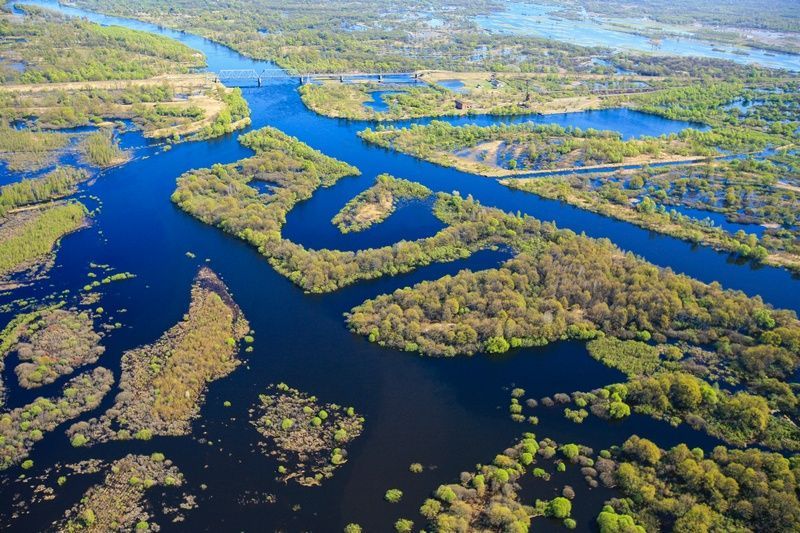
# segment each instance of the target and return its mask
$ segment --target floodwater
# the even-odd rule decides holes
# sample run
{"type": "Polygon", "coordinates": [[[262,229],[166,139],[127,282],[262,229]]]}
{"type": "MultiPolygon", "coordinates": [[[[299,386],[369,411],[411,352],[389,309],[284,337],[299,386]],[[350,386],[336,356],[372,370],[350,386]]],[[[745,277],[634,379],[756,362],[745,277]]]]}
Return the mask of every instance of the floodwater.
{"type": "MultiPolygon", "coordinates": [[[[508,416],[509,386],[523,387],[531,398],[593,388],[624,379],[621,374],[594,361],[579,342],[561,342],[543,348],[515,350],[504,355],[433,359],[382,348],[348,332],[341,314],[369,297],[464,269],[491,269],[509,257],[507,251],[481,252],[464,261],[432,265],[404,275],[357,284],[330,295],[309,296],[274,271],[257,251],[240,241],[181,212],[169,200],[178,176],[189,169],[236,161],[252,154],[237,143],[238,133],[214,140],[180,144],[166,152],[153,145],[129,164],[103,172],[82,194],[94,195],[103,203],[92,228],[65,237],[49,280],[0,297],[0,303],[64,290],[77,291],[86,283],[90,261],[137,274],[135,279],[103,286],[101,303],[110,319],[125,324],[104,337],[105,353],[98,363],[119,373],[122,352],[152,341],[181,318],[187,308],[192,278],[202,264],[208,264],[223,278],[255,331],[254,352],[242,355],[246,363],[227,378],[212,383],[191,437],[105,444],[90,448],[72,448],[63,432],[69,423],[49,434],[33,449],[34,475],[48,465],[97,457],[112,460],[128,453],[164,452],[181,469],[200,506],[177,525],[161,519],[162,531],[340,530],[347,522],[359,522],[366,531],[388,531],[399,517],[409,517],[420,527],[419,505],[439,484],[456,481],[459,473],[491,459],[528,429],[561,442],[579,442],[602,449],[637,433],[668,447],[680,442],[709,449],[718,442],[702,433],[637,416],[615,425],[590,418],[580,426],[567,421],[559,410],[537,410],[542,422],[536,427],[513,423],[508,416]],[[354,406],[366,419],[365,432],[348,447],[349,461],[318,489],[273,482],[277,463],[254,450],[259,436],[248,422],[248,410],[270,383],[284,382],[328,402],[354,406]],[[276,494],[276,503],[246,504],[241,500],[258,493],[276,494]],[[389,487],[404,490],[403,502],[389,505],[382,497],[389,487]],[[420,475],[407,471],[413,461],[429,467],[420,475]]],[[[304,107],[290,78],[243,90],[252,110],[253,128],[272,125],[331,155],[361,168],[363,176],[344,179],[297,206],[288,217],[284,236],[313,248],[359,249],[434,234],[441,226],[423,201],[400,208],[386,222],[361,233],[340,235],[329,220],[349,199],[369,186],[383,172],[422,182],[434,190],[471,194],[486,205],[522,212],[595,237],[606,237],[659,265],[761,296],[774,305],[798,309],[797,280],[781,269],[751,266],[727,255],[501,186],[496,181],[441,167],[365,144],[354,135],[369,124],[320,117],[304,107]]],[[[620,131],[624,136],[659,135],[692,126],[625,110],[604,111],[536,117],[536,121],[620,131]]],[[[206,53],[210,70],[272,67],[200,38],[146,24],[60,7],[63,12],[170,36],[206,53]]],[[[53,501],[40,503],[10,525],[17,531],[40,531],[59,518],[99,476],[72,476],[53,501]]],[[[604,489],[587,490],[573,483],[578,494],[573,513],[580,530],[590,530],[599,511],[597,503],[613,494],[604,489]]],[[[23,405],[38,395],[55,396],[65,380],[30,392],[16,387],[11,359],[4,374],[10,407],[23,405]]],[[[0,516],[7,522],[15,492],[25,501],[31,497],[19,484],[0,484],[0,516]]],[[[486,124],[520,119],[462,116],[450,122],[486,124]]],[[[80,419],[96,416],[113,404],[113,390],[99,408],[80,419]]],[[[551,496],[563,486],[557,482],[533,492],[551,496]]],[[[560,526],[537,518],[534,528],[557,530],[560,526]]],[[[5,471],[4,482],[19,476],[20,468],[5,471]]],[[[9,313],[0,315],[0,324],[11,320],[9,313]]]]}
{"type": "MultiPolygon", "coordinates": [[[[603,20],[595,18],[584,18],[577,20],[557,17],[552,13],[558,10],[558,6],[527,3],[508,2],[505,10],[476,18],[481,27],[495,32],[542,37],[583,46],[598,46],[621,50],[633,50],[665,55],[696,56],[729,60],[743,64],[753,64],[796,71],[800,70],[800,55],[790,54],[724,44],[716,44],[688,37],[679,38],[673,37],[663,38],[657,48],[652,47],[649,37],[616,29],[603,20]]],[[[640,20],[635,23],[640,24],[648,22],[640,20]]]]}

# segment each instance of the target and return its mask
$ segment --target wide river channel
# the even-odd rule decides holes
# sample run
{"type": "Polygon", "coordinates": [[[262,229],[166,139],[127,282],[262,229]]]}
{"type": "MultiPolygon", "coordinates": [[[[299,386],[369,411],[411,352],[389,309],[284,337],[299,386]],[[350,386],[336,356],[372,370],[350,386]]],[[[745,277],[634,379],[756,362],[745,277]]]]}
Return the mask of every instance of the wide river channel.
{"type": "MultiPolygon", "coordinates": [[[[177,177],[189,169],[233,162],[252,154],[236,142],[239,132],[216,140],[182,143],[167,151],[135,134],[125,134],[123,144],[137,147],[134,161],[103,173],[82,193],[96,197],[102,206],[91,228],[65,237],[49,280],[0,296],[0,303],[66,290],[77,291],[87,282],[90,261],[137,274],[135,279],[107,286],[101,304],[109,315],[125,325],[103,337],[106,351],[98,363],[119,375],[122,352],[153,341],[186,313],[192,279],[201,264],[209,264],[225,281],[255,331],[254,352],[245,354],[245,363],[228,378],[212,383],[191,437],[105,444],[88,448],[71,448],[62,426],[36,445],[31,456],[38,468],[96,457],[111,460],[129,453],[163,452],[185,475],[188,489],[197,496],[198,508],[186,513],[186,521],[176,524],[156,518],[164,531],[341,530],[347,522],[359,522],[366,531],[390,531],[395,520],[406,516],[423,525],[417,508],[438,484],[457,481],[458,474],[492,458],[528,429],[562,443],[575,442],[603,449],[637,433],[667,447],[683,441],[691,446],[714,447],[716,440],[685,427],[674,428],[638,415],[614,425],[589,417],[582,425],[567,421],[559,409],[537,410],[541,422],[536,428],[512,422],[508,416],[509,386],[524,387],[528,398],[589,389],[624,379],[622,375],[590,359],[581,343],[565,342],[538,349],[515,350],[501,357],[425,358],[382,348],[348,332],[341,314],[364,299],[424,280],[469,269],[493,268],[508,257],[501,252],[482,252],[465,261],[433,265],[405,275],[358,284],[327,296],[309,296],[273,270],[250,246],[183,213],[169,201],[177,177]],[[258,434],[250,424],[248,410],[270,383],[284,382],[328,402],[354,406],[366,419],[364,433],[349,446],[349,461],[320,487],[308,488],[274,482],[276,462],[257,451],[258,434]],[[401,488],[405,497],[397,505],[383,501],[388,488],[401,488]],[[430,467],[420,474],[409,473],[408,466],[415,461],[430,467]],[[275,495],[275,503],[263,503],[267,494],[275,495]]],[[[798,280],[782,269],[755,266],[720,253],[525,193],[512,191],[491,179],[447,169],[365,144],[355,134],[369,123],[325,118],[306,109],[299,98],[296,81],[289,77],[242,90],[252,110],[252,129],[271,125],[330,155],[361,168],[362,177],[344,179],[296,207],[289,216],[283,235],[308,247],[354,250],[432,235],[442,226],[425,203],[412,203],[397,210],[387,221],[365,232],[342,236],[329,220],[352,197],[371,185],[376,175],[386,173],[421,182],[434,190],[470,194],[485,205],[527,214],[594,237],[606,238],[658,265],[757,296],[778,307],[799,309],[798,280]]],[[[626,110],[601,111],[519,118],[475,117],[445,119],[456,124],[488,124],[515,120],[614,130],[628,137],[676,132],[693,125],[626,110]]],[[[253,60],[203,38],[142,23],[41,2],[36,4],[104,24],[115,24],[168,36],[206,54],[209,70],[275,68],[271,63],[253,60]]],[[[607,489],[588,490],[575,468],[552,484],[525,484],[523,499],[550,498],[567,482],[578,492],[572,511],[580,530],[591,530],[603,500],[614,495],[607,489]]],[[[72,476],[53,501],[38,503],[11,525],[15,531],[46,530],[101,475],[72,476]]],[[[57,396],[65,380],[31,392],[18,387],[12,371],[17,361],[8,360],[4,374],[10,407],[22,406],[36,396],[57,396]]],[[[16,501],[31,497],[8,479],[0,484],[0,520],[6,523],[16,501]]],[[[543,518],[535,520],[533,528],[558,530],[562,527],[543,518]]],[[[82,418],[96,416],[113,403],[113,390],[98,409],[82,418]]],[[[12,478],[21,473],[17,467],[3,474],[12,478]]],[[[13,316],[0,313],[3,325],[13,316]]]]}

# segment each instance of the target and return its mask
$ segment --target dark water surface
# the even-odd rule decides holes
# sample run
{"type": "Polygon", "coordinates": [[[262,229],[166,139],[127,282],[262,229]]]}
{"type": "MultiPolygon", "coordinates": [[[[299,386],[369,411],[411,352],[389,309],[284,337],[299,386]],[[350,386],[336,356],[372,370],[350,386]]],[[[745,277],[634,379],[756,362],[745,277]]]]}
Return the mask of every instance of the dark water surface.
{"type": "MultiPolygon", "coordinates": [[[[152,341],[181,318],[187,308],[192,278],[205,261],[224,279],[257,334],[253,353],[242,353],[246,363],[227,378],[212,384],[191,438],[157,438],[145,443],[113,443],[86,449],[72,449],[63,431],[71,422],[51,433],[33,449],[34,474],[49,465],[96,457],[112,460],[130,452],[163,452],[178,465],[200,505],[180,524],[159,520],[163,530],[218,531],[307,530],[340,531],[347,522],[359,522],[368,531],[388,531],[397,518],[408,517],[423,525],[416,509],[438,484],[457,480],[458,473],[490,460],[527,429],[562,442],[574,441],[601,448],[622,442],[635,432],[668,447],[680,441],[710,449],[717,441],[703,434],[635,416],[616,426],[589,417],[581,426],[567,421],[559,409],[537,410],[542,422],[537,428],[513,422],[508,418],[509,386],[524,387],[530,398],[593,388],[624,379],[622,375],[593,361],[579,342],[563,342],[539,349],[518,350],[501,357],[425,358],[381,348],[347,332],[341,314],[368,297],[467,268],[490,269],[509,257],[505,251],[479,253],[467,260],[429,266],[405,275],[358,284],[331,295],[308,296],[274,271],[253,248],[179,211],[169,200],[178,176],[189,169],[236,161],[251,154],[231,135],[215,140],[177,145],[169,151],[143,146],[130,164],[104,172],[85,192],[103,202],[92,228],[65,238],[49,281],[0,297],[1,302],[68,289],[74,292],[87,283],[88,262],[105,263],[137,275],[135,279],[105,286],[100,304],[112,318],[125,324],[105,337],[106,352],[98,362],[118,374],[121,352],[152,341]],[[353,406],[366,417],[365,432],[349,446],[350,461],[317,489],[273,482],[276,463],[253,450],[259,434],[248,423],[248,409],[269,384],[283,381],[324,401],[353,406]],[[276,493],[275,504],[243,505],[238,502],[249,493],[276,493]],[[406,492],[401,504],[387,504],[382,496],[389,487],[406,492]],[[407,470],[412,461],[433,467],[416,476],[407,470]]],[[[605,237],[659,265],[761,296],[774,305],[798,309],[797,281],[783,270],[742,264],[728,256],[499,185],[496,181],[440,167],[362,143],[354,134],[368,124],[321,117],[305,109],[297,95],[295,83],[289,79],[243,90],[252,110],[253,128],[271,125],[363,170],[362,177],[344,179],[294,208],[288,219],[285,236],[312,248],[331,247],[353,250],[432,235],[442,227],[423,202],[399,208],[385,223],[361,233],[342,236],[329,220],[351,197],[370,186],[376,175],[384,172],[421,182],[435,190],[472,194],[484,204],[531,215],[592,236],[605,237]]],[[[617,130],[629,137],[674,132],[691,125],[624,110],[608,110],[531,118],[538,122],[617,130]]],[[[272,67],[200,38],[134,21],[113,18],[61,7],[63,12],[167,35],[206,53],[210,70],[272,67]]],[[[37,504],[28,515],[12,523],[16,531],[39,531],[61,516],[98,477],[71,476],[54,501],[37,504]]],[[[599,509],[596,503],[611,494],[598,488],[582,500],[586,489],[572,482],[579,494],[573,513],[582,531],[590,528],[599,509]]],[[[39,395],[58,395],[65,379],[32,392],[16,387],[11,359],[4,374],[10,407],[20,406],[39,395]]],[[[7,515],[19,485],[0,484],[0,513],[7,515]]],[[[484,124],[521,119],[467,116],[450,122],[484,124]]],[[[99,414],[113,403],[113,391],[98,409],[82,418],[99,414]]],[[[566,481],[557,481],[530,494],[546,494],[566,481]]],[[[543,530],[556,526],[540,518],[532,526],[543,530]]],[[[15,467],[3,474],[12,479],[22,471],[15,467]]]]}

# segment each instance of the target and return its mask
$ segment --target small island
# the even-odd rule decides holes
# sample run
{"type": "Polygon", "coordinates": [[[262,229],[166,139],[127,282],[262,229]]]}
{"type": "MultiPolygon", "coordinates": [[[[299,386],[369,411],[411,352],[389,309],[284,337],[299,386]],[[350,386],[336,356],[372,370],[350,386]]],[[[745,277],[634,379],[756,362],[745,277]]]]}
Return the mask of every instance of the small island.
{"type": "Polygon", "coordinates": [[[103,416],[74,424],[69,428],[68,433],[74,445],[89,445],[110,440],[149,439],[157,435],[184,435],[189,432],[191,420],[198,415],[208,383],[227,376],[240,364],[237,354],[239,350],[238,344],[249,331],[249,325],[223,283],[208,267],[202,267],[197,275],[191,290],[191,302],[185,318],[169,330],[153,344],[125,352],[122,357],[122,376],[114,405],[103,416]]]}
{"type": "Polygon", "coordinates": [[[423,199],[429,197],[432,193],[428,188],[421,184],[403,179],[396,178],[387,174],[381,174],[376,179],[375,184],[352,199],[332,218],[332,223],[338,227],[342,233],[346,233],[362,231],[374,225],[383,221],[393,213],[400,201],[415,199],[423,199]]]}
{"type": "Polygon", "coordinates": [[[60,523],[55,525],[59,531],[74,531],[101,532],[125,530],[148,531],[158,531],[158,525],[152,522],[152,511],[145,494],[155,487],[181,487],[184,482],[183,475],[162,453],[154,453],[150,456],[130,454],[113,462],[108,468],[103,481],[91,487],[76,505],[65,513],[65,519],[60,523]]]}
{"type": "Polygon", "coordinates": [[[260,445],[266,454],[276,457],[279,463],[278,471],[279,479],[284,481],[292,480],[303,486],[318,486],[324,479],[332,477],[334,470],[347,461],[347,453],[345,446],[361,434],[364,420],[352,407],[345,408],[334,403],[322,404],[315,398],[282,383],[270,386],[267,393],[260,395],[260,403],[253,411],[252,424],[265,439],[260,445]]]}
{"type": "Polygon", "coordinates": [[[25,323],[23,329],[17,333],[17,343],[11,347],[11,351],[16,351],[20,362],[15,369],[20,385],[26,388],[33,388],[52,383],[61,376],[71,374],[76,368],[96,362],[105,349],[99,345],[100,336],[94,329],[93,318],[86,312],[78,312],[61,309],[50,309],[40,312],[35,320],[25,323]]]}
{"type": "Polygon", "coordinates": [[[53,398],[38,398],[29,404],[0,414],[0,442],[4,443],[0,455],[0,470],[7,469],[23,460],[28,454],[35,443],[44,438],[44,434],[53,430],[61,424],[97,407],[114,383],[113,373],[107,369],[99,367],[91,371],[74,377],[64,385],[62,397],[53,398]]]}

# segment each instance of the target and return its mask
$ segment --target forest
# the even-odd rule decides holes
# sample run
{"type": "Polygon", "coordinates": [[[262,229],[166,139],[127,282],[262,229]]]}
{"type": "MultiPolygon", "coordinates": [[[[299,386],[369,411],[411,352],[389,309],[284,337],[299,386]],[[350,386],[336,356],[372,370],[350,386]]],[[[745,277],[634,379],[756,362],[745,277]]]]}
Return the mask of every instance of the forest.
{"type": "Polygon", "coordinates": [[[101,130],[87,135],[82,141],[78,149],[84,162],[97,167],[105,168],[117,165],[126,162],[130,157],[129,153],[123,150],[119,146],[119,142],[114,137],[113,131],[107,130],[101,130]]]}
{"type": "MultiPolygon", "coordinates": [[[[534,237],[525,251],[499,268],[475,272],[465,271],[369,300],[351,310],[346,319],[352,330],[383,346],[434,356],[451,356],[476,353],[499,354],[514,348],[539,346],[564,339],[593,339],[603,335],[643,341],[685,343],[688,353],[703,347],[711,352],[686,358],[679,364],[668,364],[649,356],[661,373],[647,376],[643,350],[615,351],[612,365],[634,376],[619,397],[640,412],[667,419],[676,417],[738,446],[758,442],[774,448],[796,447],[800,434],[790,420],[797,415],[797,398],[786,382],[800,365],[800,323],[792,312],[772,309],[756,299],[656,267],[618,249],[607,241],[589,239],[564,230],[534,237]],[[738,385],[746,384],[748,391],[732,395],[724,390],[709,396],[702,391],[712,388],[702,378],[715,380],[725,377],[738,385]],[[693,400],[670,400],[668,391],[690,389],[693,400]],[[780,409],[785,415],[771,414],[771,409],[780,409]],[[742,414],[752,408],[750,419],[742,414]]],[[[601,405],[609,408],[607,392],[601,405]]]]}
{"type": "Polygon", "coordinates": [[[385,148],[389,148],[445,166],[452,166],[468,172],[491,176],[497,176],[574,168],[610,167],[623,165],[700,160],[720,156],[722,152],[759,152],[770,146],[783,145],[782,139],[776,136],[735,127],[722,127],[706,131],[689,128],[675,134],[625,140],[616,132],[574,128],[530,123],[488,126],[454,126],[442,121],[433,121],[426,125],[414,125],[404,128],[379,125],[376,129],[367,128],[358,134],[363,140],[385,148]]]}
{"type": "Polygon", "coordinates": [[[403,72],[428,69],[457,71],[530,72],[602,72],[605,67],[593,63],[592,57],[606,59],[613,69],[618,63],[631,72],[650,75],[654,72],[741,79],[754,75],[762,75],[769,70],[752,65],[737,65],[723,60],[626,53],[618,54],[609,49],[580,47],[555,40],[481,31],[474,18],[492,12],[500,6],[493,0],[471,0],[452,9],[446,4],[418,3],[413,0],[387,1],[328,2],[314,5],[296,1],[233,0],[210,11],[190,0],[171,2],[160,0],[133,1],[129,0],[78,0],[77,5],[94,10],[148,21],[193,32],[226,45],[250,57],[269,60],[294,73],[323,72],[403,72]]]}
{"type": "MultiPolygon", "coordinates": [[[[352,252],[333,250],[311,250],[282,238],[281,229],[288,213],[297,202],[310,198],[318,187],[331,185],[341,178],[359,174],[358,169],[330,158],[273,128],[268,127],[240,136],[242,144],[256,151],[256,156],[231,165],[216,165],[210,169],[191,171],[179,178],[172,200],[182,209],[205,222],[217,226],[257,247],[275,269],[309,292],[329,292],[361,280],[411,271],[420,266],[466,257],[475,251],[494,247],[507,241],[515,231],[501,226],[508,219],[489,211],[458,212],[441,196],[435,207],[435,214],[450,226],[431,237],[414,242],[402,241],[389,246],[352,252]],[[261,195],[247,184],[254,180],[266,181],[273,185],[270,195],[261,195]]],[[[520,228],[518,222],[510,221],[516,230],[520,228]]]]}
{"type": "Polygon", "coordinates": [[[28,205],[42,203],[75,193],[78,184],[88,179],[88,174],[85,170],[69,166],[62,166],[38,178],[32,179],[26,179],[0,187],[0,217],[4,216],[11,210],[28,205]]]}
{"type": "Polygon", "coordinates": [[[11,274],[30,269],[49,255],[62,237],[86,225],[86,208],[80,202],[68,202],[22,212],[5,217],[0,224],[0,280],[5,281],[11,274]]]}
{"type": "Polygon", "coordinates": [[[0,121],[0,161],[4,162],[8,170],[13,172],[28,171],[35,171],[46,167],[56,161],[59,152],[65,148],[69,141],[69,135],[60,133],[44,131],[19,130],[12,128],[5,121],[0,121]]]}
{"type": "Polygon", "coordinates": [[[796,214],[798,197],[793,184],[798,182],[797,171],[770,159],[762,160],[748,158],[674,167],[648,168],[605,175],[579,174],[547,178],[503,180],[506,186],[564,202],[693,242],[703,244],[761,262],[794,270],[800,267],[796,214]],[[726,220],[739,225],[736,230],[715,222],[707,216],[722,213],[726,220]],[[706,218],[701,214],[686,215],[679,210],[685,207],[707,212],[706,218]]]}
{"type": "Polygon", "coordinates": [[[205,63],[204,58],[188,47],[171,39],[117,26],[103,26],[36,7],[25,7],[26,16],[19,18],[7,13],[0,14],[0,54],[3,58],[0,69],[1,80],[6,83],[49,83],[81,81],[140,79],[166,73],[184,73],[205,63]],[[22,69],[10,68],[10,62],[25,65],[22,69]],[[64,43],[55,49],[54,43],[64,43]]]}
{"type": "MultiPolygon", "coordinates": [[[[254,58],[268,59],[289,72],[413,71],[420,84],[301,81],[298,93],[307,108],[327,117],[375,121],[355,139],[353,123],[325,120],[301,108],[293,78],[242,90],[226,88],[204,71],[205,57],[174,40],[27,7],[0,16],[0,165],[27,178],[0,187],[0,291],[9,296],[0,312],[14,317],[0,334],[0,378],[15,377],[27,398],[0,413],[0,465],[14,525],[39,520],[60,504],[52,529],[71,531],[190,529],[214,515],[234,530],[260,524],[275,529],[332,529],[363,517],[399,532],[597,530],[603,533],[800,530],[800,386],[800,323],[794,310],[776,308],[758,297],[761,264],[799,269],[800,91],[797,74],[718,60],[604,49],[481,29],[475,18],[504,8],[501,0],[339,0],[311,3],[301,0],[74,0],[77,5],[203,35],[254,58]],[[532,216],[504,212],[451,189],[467,187],[487,203],[509,192],[488,179],[457,181],[459,173],[443,171],[424,177],[435,193],[412,175],[432,168],[386,149],[501,180],[502,184],[733,254],[710,264],[749,263],[713,284],[653,264],[605,239],[589,238],[532,216]],[[362,249],[313,249],[288,239],[287,215],[316,194],[338,200],[325,214],[341,233],[371,231],[345,239],[364,243],[405,203],[425,204],[441,224],[430,236],[362,249]],[[629,138],[618,132],[516,122],[494,126],[454,126],[437,120],[400,128],[380,121],[458,115],[458,123],[503,123],[492,116],[559,113],[620,108],[691,123],[671,136],[629,138]],[[432,271],[391,281],[392,293],[370,282],[326,298],[311,296],[468,257],[484,250],[493,262],[485,269],[432,278],[432,271]],[[96,243],[52,261],[61,237],[87,225],[98,211],[96,243]],[[259,105],[258,124],[285,124],[299,139],[268,126],[233,137],[225,135],[250,125],[249,100],[259,105]],[[586,435],[599,448],[543,436],[553,418],[558,435],[586,435]],[[135,186],[147,205],[113,187],[119,176],[138,176],[135,186]],[[139,128],[148,144],[122,150],[119,135],[139,128]],[[55,278],[18,294],[12,291],[55,265],[55,278]],[[99,172],[96,188],[89,167],[108,169],[135,156],[129,172],[99,172]],[[199,521],[181,523],[196,499],[202,508],[199,521]],[[311,147],[341,142],[335,151],[353,165],[311,147]],[[216,142],[170,150],[176,142],[217,138],[216,142]],[[281,276],[257,276],[259,257],[281,276]],[[164,178],[176,180],[170,203],[164,203],[164,178]],[[370,99],[384,98],[386,112],[369,107],[370,99]],[[157,233],[135,230],[144,218],[157,233]],[[66,154],[88,170],[64,165],[66,154]],[[165,300],[158,317],[149,303],[165,300]],[[405,459],[391,462],[392,444],[405,459]]],[[[800,31],[791,1],[773,0],[748,21],[729,0],[713,13],[706,4],[681,0],[668,11],[663,0],[643,0],[637,12],[624,0],[547,0],[558,18],[589,17],[594,10],[681,25],[723,42],[740,44],[749,31],[800,31]]],[[[692,273],[699,268],[628,239],[636,251],[692,273]]],[[[649,22],[642,34],[661,36],[649,22]]],[[[361,533],[353,521],[343,531],[361,533]]]]}
{"type": "Polygon", "coordinates": [[[796,490],[800,466],[795,456],[788,459],[780,454],[764,452],[757,449],[737,450],[720,446],[707,453],[698,448],[690,449],[684,443],[664,451],[650,441],[633,435],[615,452],[616,466],[613,475],[622,497],[612,499],[609,506],[598,518],[600,530],[610,532],[632,530],[613,526],[621,521],[617,514],[630,516],[649,531],[656,531],[671,525],[673,531],[753,531],[758,532],[793,531],[800,528],[800,510],[796,490]]]}
{"type": "Polygon", "coordinates": [[[249,125],[250,110],[239,89],[228,90],[207,75],[189,72],[206,64],[203,55],[169,38],[115,26],[103,26],[36,7],[27,7],[22,17],[5,13],[0,15],[0,74],[6,82],[0,89],[0,157],[12,171],[44,169],[73,148],[70,141],[79,136],[74,148],[85,163],[102,168],[124,162],[128,156],[118,150],[105,131],[85,135],[59,133],[60,129],[82,126],[110,126],[109,121],[129,120],[148,137],[162,138],[172,142],[217,137],[249,125]]]}

